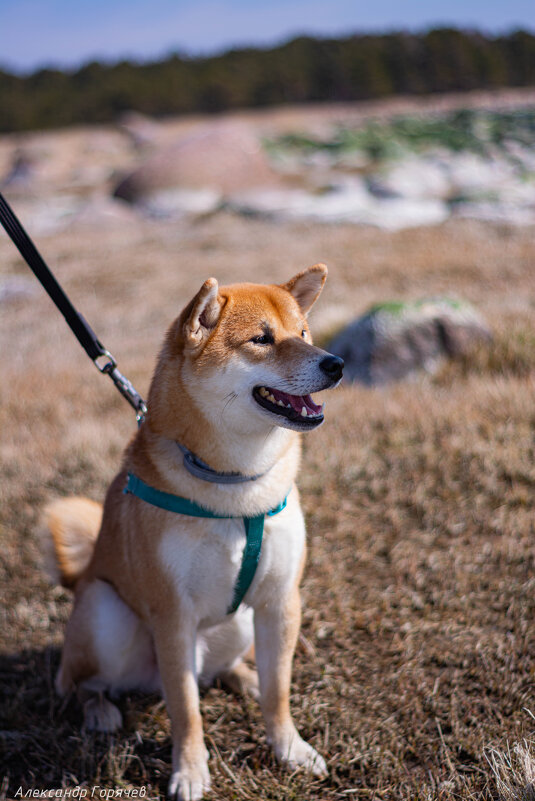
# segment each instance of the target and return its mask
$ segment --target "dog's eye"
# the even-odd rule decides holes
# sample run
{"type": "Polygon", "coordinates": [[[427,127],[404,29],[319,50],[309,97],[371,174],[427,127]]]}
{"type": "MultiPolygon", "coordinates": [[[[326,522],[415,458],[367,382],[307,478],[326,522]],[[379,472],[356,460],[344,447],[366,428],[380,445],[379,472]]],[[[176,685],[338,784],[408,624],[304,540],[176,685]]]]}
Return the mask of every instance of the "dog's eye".
{"type": "Polygon", "coordinates": [[[254,337],[250,340],[253,344],[263,345],[269,345],[274,343],[274,339],[271,333],[266,333],[260,336],[254,337]]]}
{"type": "Polygon", "coordinates": [[[306,329],[303,329],[301,333],[302,338],[305,339],[306,339],[307,333],[306,329]]]}

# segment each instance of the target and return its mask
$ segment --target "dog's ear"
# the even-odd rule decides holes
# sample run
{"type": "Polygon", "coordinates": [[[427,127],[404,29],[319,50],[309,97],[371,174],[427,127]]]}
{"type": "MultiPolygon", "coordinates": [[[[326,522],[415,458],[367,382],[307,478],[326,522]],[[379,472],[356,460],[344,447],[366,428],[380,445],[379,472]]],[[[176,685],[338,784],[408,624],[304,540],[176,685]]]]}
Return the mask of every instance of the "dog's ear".
{"type": "Polygon", "coordinates": [[[281,286],[291,293],[297,302],[304,314],[308,312],[319,296],[326,280],[328,270],[324,264],[319,263],[303,271],[296,275],[286,283],[281,286]]]}
{"type": "Polygon", "coordinates": [[[216,325],[220,315],[222,304],[218,296],[218,281],[214,278],[209,278],[204,283],[190,305],[190,310],[184,324],[184,333],[187,343],[192,347],[196,347],[200,345],[216,325]]]}

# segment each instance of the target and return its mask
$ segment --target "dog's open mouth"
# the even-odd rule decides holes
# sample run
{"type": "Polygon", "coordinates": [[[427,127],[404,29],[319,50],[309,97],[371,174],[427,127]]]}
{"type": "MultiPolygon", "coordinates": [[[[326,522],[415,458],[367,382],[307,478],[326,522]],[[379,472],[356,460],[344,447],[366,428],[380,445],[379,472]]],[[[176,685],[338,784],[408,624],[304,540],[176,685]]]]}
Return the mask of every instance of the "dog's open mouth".
{"type": "Polygon", "coordinates": [[[261,386],[253,388],[253,396],[257,403],[274,414],[280,415],[304,428],[314,427],[323,422],[324,418],[323,412],[324,404],[320,406],[313,401],[310,395],[297,396],[289,394],[273,388],[261,386]]]}

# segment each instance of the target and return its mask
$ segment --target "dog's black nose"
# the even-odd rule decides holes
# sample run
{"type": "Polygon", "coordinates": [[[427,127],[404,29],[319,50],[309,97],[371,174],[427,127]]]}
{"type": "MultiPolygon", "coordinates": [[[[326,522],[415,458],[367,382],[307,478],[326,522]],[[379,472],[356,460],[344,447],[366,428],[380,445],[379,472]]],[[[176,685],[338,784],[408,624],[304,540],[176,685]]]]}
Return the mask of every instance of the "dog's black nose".
{"type": "Polygon", "coordinates": [[[340,379],[343,373],[344,363],[343,359],[333,355],[328,355],[321,360],[319,366],[325,374],[335,381],[340,379]]]}

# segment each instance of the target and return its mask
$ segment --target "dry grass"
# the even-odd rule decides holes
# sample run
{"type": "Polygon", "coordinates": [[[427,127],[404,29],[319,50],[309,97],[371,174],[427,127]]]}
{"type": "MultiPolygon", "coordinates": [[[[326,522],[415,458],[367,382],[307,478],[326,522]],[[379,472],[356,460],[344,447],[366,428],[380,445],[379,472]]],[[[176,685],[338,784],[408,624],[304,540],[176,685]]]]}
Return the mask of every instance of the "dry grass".
{"type": "Polygon", "coordinates": [[[535,801],[535,766],[534,741],[525,740],[520,743],[515,743],[512,748],[508,747],[502,751],[493,747],[488,748],[485,754],[493,775],[499,795],[506,801],[535,801]]]}
{"type": "MultiPolygon", "coordinates": [[[[347,226],[278,225],[220,215],[189,226],[140,223],[139,229],[77,230],[42,241],[42,249],[75,300],[141,392],[146,392],[154,358],[165,327],[207,275],[223,280],[279,280],[320,259],[331,266],[330,282],[312,322],[317,333],[334,327],[376,301],[453,292],[475,303],[497,332],[495,348],[466,362],[446,366],[439,374],[381,390],[344,387],[327,397],[327,424],[307,438],[300,483],[308,521],[310,550],[303,586],[304,608],[303,634],[295,660],[292,706],[301,732],[328,757],[330,776],[323,782],[279,770],[267,749],[258,707],[214,688],[203,695],[202,706],[214,785],[213,800],[386,799],[393,801],[524,799],[533,776],[523,751],[498,761],[510,743],[530,739],[535,691],[534,464],[534,308],[533,231],[464,222],[391,234],[347,226]]],[[[160,699],[134,695],[122,699],[126,728],[117,737],[81,734],[76,703],[61,704],[52,691],[63,625],[71,608],[68,593],[48,586],[39,569],[40,547],[35,532],[43,502],[58,494],[82,493],[100,499],[135,423],[128,406],[92,367],[44,295],[2,308],[0,318],[2,357],[1,407],[0,562],[2,596],[2,654],[0,660],[2,770],[5,796],[12,798],[18,787],[59,788],[78,784],[120,788],[145,785],[152,799],[164,794],[170,762],[169,723],[160,699]]],[[[8,241],[0,237],[0,272],[24,271],[8,241]]]]}

